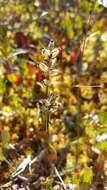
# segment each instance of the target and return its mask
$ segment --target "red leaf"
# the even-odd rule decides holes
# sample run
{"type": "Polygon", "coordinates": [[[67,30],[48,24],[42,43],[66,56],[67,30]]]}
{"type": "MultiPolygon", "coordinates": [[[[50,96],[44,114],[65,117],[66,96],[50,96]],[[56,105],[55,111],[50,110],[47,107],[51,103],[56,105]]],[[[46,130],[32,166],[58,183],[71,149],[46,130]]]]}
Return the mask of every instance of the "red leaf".
{"type": "Polygon", "coordinates": [[[15,35],[15,40],[18,46],[18,47],[25,48],[29,47],[30,44],[32,44],[32,39],[24,34],[25,33],[19,32],[18,31],[15,35]]]}
{"type": "Polygon", "coordinates": [[[21,83],[22,79],[22,78],[21,74],[16,74],[16,79],[15,84],[18,85],[21,83]]]}
{"type": "Polygon", "coordinates": [[[59,37],[56,42],[56,46],[61,49],[62,49],[62,45],[63,45],[62,41],[59,37]]]}
{"type": "Polygon", "coordinates": [[[81,52],[80,48],[75,48],[70,54],[71,61],[73,62],[73,63],[78,61],[79,60],[81,56],[81,52]]]}
{"type": "Polygon", "coordinates": [[[94,170],[95,174],[97,172],[102,172],[104,169],[104,161],[102,160],[94,165],[94,170]]]}
{"type": "Polygon", "coordinates": [[[38,81],[42,81],[43,80],[43,76],[42,71],[39,67],[37,73],[37,79],[38,81]]]}
{"type": "Polygon", "coordinates": [[[54,151],[52,154],[51,152],[48,156],[48,160],[51,161],[56,161],[57,159],[57,155],[54,151]]]}
{"type": "Polygon", "coordinates": [[[30,64],[28,64],[28,74],[29,76],[33,76],[35,73],[35,69],[34,65],[30,64]]]}

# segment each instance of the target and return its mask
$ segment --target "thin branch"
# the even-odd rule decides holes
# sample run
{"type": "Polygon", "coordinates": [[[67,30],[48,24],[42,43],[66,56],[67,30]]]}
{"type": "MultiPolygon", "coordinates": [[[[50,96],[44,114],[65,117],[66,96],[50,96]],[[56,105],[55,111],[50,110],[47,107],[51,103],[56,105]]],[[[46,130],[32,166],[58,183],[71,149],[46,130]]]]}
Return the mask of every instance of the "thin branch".
{"type": "Polygon", "coordinates": [[[97,88],[103,88],[105,86],[101,85],[72,85],[73,88],[80,88],[78,87],[83,88],[90,88],[88,87],[97,88]]]}
{"type": "Polygon", "coordinates": [[[29,164],[29,166],[30,166],[35,163],[40,162],[46,154],[47,150],[45,149],[41,151],[40,154],[35,157],[29,164]]]}
{"type": "Polygon", "coordinates": [[[25,170],[28,165],[29,167],[30,160],[31,162],[31,157],[29,156],[26,158],[25,158],[17,168],[13,174],[12,172],[12,178],[15,178],[16,177],[23,172],[25,171],[23,170],[25,170]]]}
{"type": "Polygon", "coordinates": [[[1,185],[0,184],[0,188],[4,188],[8,187],[12,185],[12,181],[9,182],[5,184],[1,185]]]}
{"type": "MultiPolygon", "coordinates": [[[[70,173],[72,172],[77,168],[75,167],[69,167],[69,168],[64,170],[60,172],[59,173],[60,177],[65,176],[70,173]]],[[[51,176],[52,178],[56,178],[57,176],[57,174],[52,174],[51,176]]]]}
{"type": "Polygon", "coordinates": [[[58,168],[54,167],[55,171],[55,172],[63,186],[64,190],[66,190],[66,186],[61,176],[60,175],[60,174],[57,169],[58,168]]]}

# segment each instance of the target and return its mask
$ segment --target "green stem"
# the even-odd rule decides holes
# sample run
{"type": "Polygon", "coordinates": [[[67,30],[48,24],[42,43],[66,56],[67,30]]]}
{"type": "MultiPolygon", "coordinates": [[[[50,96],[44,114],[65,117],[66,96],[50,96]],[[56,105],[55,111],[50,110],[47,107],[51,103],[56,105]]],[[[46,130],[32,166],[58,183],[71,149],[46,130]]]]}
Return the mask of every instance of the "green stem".
{"type": "MultiPolygon", "coordinates": [[[[50,134],[49,129],[49,117],[50,117],[49,113],[48,113],[47,112],[46,119],[46,132],[47,136],[46,134],[47,138],[47,141],[49,141],[50,134]]],[[[50,68],[48,68],[47,79],[46,93],[46,98],[48,98],[49,94],[49,86],[50,72],[50,68]]],[[[48,111],[49,112],[49,109],[48,111]]]]}
{"type": "MultiPolygon", "coordinates": [[[[84,53],[86,45],[87,38],[88,36],[87,31],[86,34],[85,33],[84,37],[81,48],[81,62],[83,58],[84,57],[84,53]]],[[[89,27],[91,25],[92,17],[94,13],[96,4],[96,1],[95,1],[92,9],[90,13],[89,20],[88,18],[87,27],[89,27]]]]}

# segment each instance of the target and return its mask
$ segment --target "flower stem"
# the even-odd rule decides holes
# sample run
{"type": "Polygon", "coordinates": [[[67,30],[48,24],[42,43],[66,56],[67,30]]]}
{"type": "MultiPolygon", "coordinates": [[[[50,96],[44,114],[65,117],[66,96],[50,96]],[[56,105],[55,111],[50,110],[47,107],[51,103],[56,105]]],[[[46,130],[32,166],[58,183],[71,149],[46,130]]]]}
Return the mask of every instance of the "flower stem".
{"type": "MultiPolygon", "coordinates": [[[[49,117],[50,117],[49,113],[49,109],[48,108],[48,113],[46,115],[46,125],[45,123],[46,128],[46,132],[47,142],[49,142],[50,133],[49,130],[49,117]]],[[[50,69],[48,66],[47,79],[46,92],[46,98],[48,98],[49,94],[49,85],[50,73],[50,69]]]]}

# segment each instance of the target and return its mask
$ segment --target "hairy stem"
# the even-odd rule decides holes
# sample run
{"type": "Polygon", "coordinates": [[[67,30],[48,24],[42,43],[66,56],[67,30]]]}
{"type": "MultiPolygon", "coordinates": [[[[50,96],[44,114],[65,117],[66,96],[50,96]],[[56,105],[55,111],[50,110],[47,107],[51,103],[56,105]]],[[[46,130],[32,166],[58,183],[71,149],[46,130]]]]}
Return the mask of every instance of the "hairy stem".
{"type": "MultiPolygon", "coordinates": [[[[47,136],[46,134],[47,138],[47,141],[49,141],[50,134],[49,129],[49,119],[50,115],[49,114],[49,109],[48,112],[46,115],[46,125],[45,123],[46,128],[46,132],[47,136]]],[[[46,98],[48,98],[49,94],[49,87],[50,73],[50,69],[48,66],[47,79],[46,92],[46,98]]]]}

